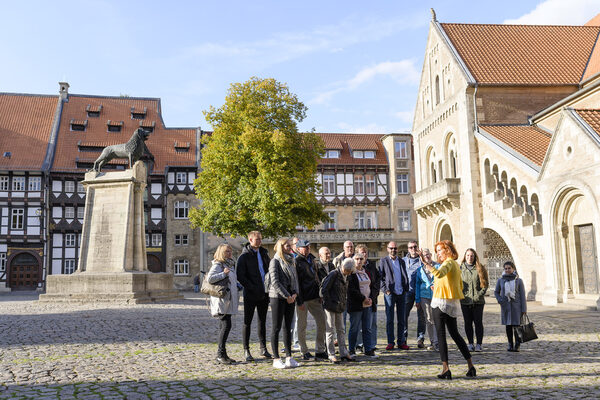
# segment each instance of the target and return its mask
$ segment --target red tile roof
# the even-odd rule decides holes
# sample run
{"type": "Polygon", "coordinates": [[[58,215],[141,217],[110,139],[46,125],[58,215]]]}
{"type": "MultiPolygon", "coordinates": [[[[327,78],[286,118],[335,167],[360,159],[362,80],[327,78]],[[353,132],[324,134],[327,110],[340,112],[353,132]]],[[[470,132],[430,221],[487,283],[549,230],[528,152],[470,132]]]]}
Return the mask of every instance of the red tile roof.
{"type": "Polygon", "coordinates": [[[481,84],[530,85],[575,85],[581,81],[600,32],[600,26],[560,26],[469,24],[443,23],[441,25],[476,81],[481,84]]]}
{"type": "Polygon", "coordinates": [[[541,167],[551,138],[550,134],[534,126],[528,125],[479,125],[479,128],[491,135],[505,144],[511,149],[519,153],[541,167]]]}
{"type": "Polygon", "coordinates": [[[581,116],[581,117],[596,133],[600,138],[600,109],[575,109],[574,111],[581,116]]]}
{"type": "Polygon", "coordinates": [[[326,144],[326,149],[341,149],[340,158],[324,158],[319,161],[319,165],[387,165],[388,163],[385,151],[381,139],[384,135],[380,134],[351,134],[329,133],[316,133],[323,139],[326,144]],[[375,159],[353,158],[351,154],[351,150],[376,150],[375,159]],[[333,143],[338,143],[341,145],[337,148],[327,146],[333,143]],[[352,148],[349,144],[351,143],[360,146],[352,148]]]}
{"type": "Polygon", "coordinates": [[[124,143],[128,141],[134,131],[140,126],[141,121],[145,127],[148,121],[157,121],[154,131],[150,136],[146,144],[155,157],[154,174],[162,174],[167,166],[196,166],[196,128],[166,128],[162,120],[160,105],[160,100],[155,98],[109,97],[77,95],[69,95],[69,101],[64,103],[61,121],[86,118],[86,108],[88,104],[102,105],[102,111],[101,118],[87,118],[88,123],[85,131],[71,131],[69,123],[61,123],[59,130],[55,155],[52,171],[73,172],[84,172],[83,168],[77,168],[77,160],[84,162],[93,161],[99,156],[100,152],[88,151],[80,152],[78,142],[84,146],[103,147],[111,144],[124,143]],[[107,120],[124,123],[121,132],[107,132],[107,120]],[[191,146],[188,152],[176,152],[174,145],[177,142],[190,142],[191,146]],[[145,120],[131,119],[132,109],[137,111],[146,109],[145,120]]]}
{"type": "Polygon", "coordinates": [[[58,100],[58,96],[50,96],[19,94],[0,93],[0,169],[23,170],[41,170],[46,153],[58,100]],[[3,157],[5,152],[11,152],[11,158],[3,157]]]}

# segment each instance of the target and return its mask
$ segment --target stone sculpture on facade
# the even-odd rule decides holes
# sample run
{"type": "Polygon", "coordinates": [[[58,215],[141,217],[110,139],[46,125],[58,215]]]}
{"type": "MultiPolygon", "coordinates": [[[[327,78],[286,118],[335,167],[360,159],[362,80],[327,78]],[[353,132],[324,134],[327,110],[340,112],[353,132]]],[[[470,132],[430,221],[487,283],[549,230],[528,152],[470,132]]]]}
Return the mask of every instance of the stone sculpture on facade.
{"type": "Polygon", "coordinates": [[[127,143],[112,145],[105,147],[99,157],[94,163],[92,170],[95,171],[100,172],[102,167],[113,159],[128,159],[128,167],[131,168],[139,159],[146,158],[154,162],[154,157],[147,147],[145,142],[149,137],[150,132],[142,128],[138,128],[133,134],[127,143]]]}

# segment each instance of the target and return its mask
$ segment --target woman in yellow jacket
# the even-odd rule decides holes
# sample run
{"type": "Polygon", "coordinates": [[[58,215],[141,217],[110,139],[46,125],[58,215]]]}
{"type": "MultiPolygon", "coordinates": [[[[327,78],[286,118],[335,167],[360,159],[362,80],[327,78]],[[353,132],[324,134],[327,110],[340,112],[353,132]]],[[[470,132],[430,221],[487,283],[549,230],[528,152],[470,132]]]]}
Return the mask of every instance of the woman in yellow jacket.
{"type": "Polygon", "coordinates": [[[471,359],[471,355],[464,340],[457,329],[457,318],[461,313],[461,305],[460,300],[464,298],[461,273],[460,267],[456,261],[458,254],[453,243],[448,240],[444,240],[436,243],[435,248],[437,259],[441,266],[436,269],[431,261],[427,261],[421,253],[421,258],[428,271],[434,275],[435,279],[434,289],[431,304],[435,326],[437,330],[439,349],[443,367],[443,372],[437,376],[441,379],[453,379],[448,364],[448,350],[446,338],[446,328],[467,362],[469,367],[466,377],[476,377],[476,370],[471,359]]]}

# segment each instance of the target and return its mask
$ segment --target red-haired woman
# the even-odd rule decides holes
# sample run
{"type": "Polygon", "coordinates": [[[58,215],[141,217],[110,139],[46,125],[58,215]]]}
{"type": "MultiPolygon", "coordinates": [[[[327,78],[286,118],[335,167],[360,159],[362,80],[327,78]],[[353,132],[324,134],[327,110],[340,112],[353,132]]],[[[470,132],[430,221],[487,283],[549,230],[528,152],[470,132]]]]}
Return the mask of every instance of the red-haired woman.
{"type": "Polygon", "coordinates": [[[437,376],[441,379],[453,379],[448,364],[448,350],[446,338],[446,328],[467,362],[469,367],[466,377],[476,377],[476,370],[471,359],[471,355],[464,340],[458,331],[456,318],[461,314],[461,305],[460,300],[464,297],[460,266],[456,261],[458,255],[454,245],[448,239],[436,243],[435,248],[437,259],[441,266],[437,269],[433,266],[433,262],[428,260],[419,252],[427,270],[436,277],[431,305],[438,338],[439,349],[443,367],[443,372],[437,376]]]}
{"type": "Polygon", "coordinates": [[[468,347],[470,351],[482,351],[482,344],[484,331],[483,322],[483,313],[485,302],[484,296],[489,286],[488,273],[486,268],[480,263],[479,258],[474,249],[470,248],[466,250],[460,267],[462,276],[464,299],[461,300],[461,305],[464,322],[465,332],[469,343],[468,347]],[[473,331],[473,325],[475,328],[476,344],[474,344],[473,331]]]}

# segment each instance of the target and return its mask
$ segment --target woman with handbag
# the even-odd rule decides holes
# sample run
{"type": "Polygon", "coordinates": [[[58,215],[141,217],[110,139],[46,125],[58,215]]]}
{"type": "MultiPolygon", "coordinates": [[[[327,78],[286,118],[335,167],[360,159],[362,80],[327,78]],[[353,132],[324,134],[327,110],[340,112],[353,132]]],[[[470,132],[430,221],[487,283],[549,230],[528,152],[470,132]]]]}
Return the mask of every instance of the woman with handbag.
{"type": "Polygon", "coordinates": [[[207,282],[217,288],[225,286],[226,289],[223,297],[217,297],[223,293],[215,292],[210,297],[210,308],[212,316],[219,318],[220,322],[220,326],[218,340],[218,351],[216,361],[222,364],[232,364],[236,361],[228,357],[225,345],[232,326],[231,317],[237,313],[238,307],[238,295],[237,278],[235,272],[235,263],[232,257],[232,247],[228,244],[223,243],[219,245],[214,255],[211,267],[207,275],[207,282]]]}
{"type": "Polygon", "coordinates": [[[291,356],[292,334],[292,325],[295,308],[295,304],[299,288],[294,257],[292,251],[292,242],[287,238],[280,238],[275,245],[275,250],[276,254],[270,262],[267,283],[272,314],[272,327],[271,342],[273,357],[273,367],[279,369],[299,367],[299,363],[291,356]],[[284,341],[286,356],[285,363],[279,356],[279,334],[285,319],[284,341]]]}
{"type": "Polygon", "coordinates": [[[364,267],[366,260],[365,254],[356,252],[353,258],[356,264],[353,272],[348,278],[347,301],[347,311],[350,316],[350,328],[348,337],[349,349],[348,360],[354,360],[357,340],[360,329],[362,325],[362,336],[365,355],[371,357],[375,357],[374,351],[371,347],[372,342],[371,337],[372,309],[373,299],[371,288],[371,280],[367,272],[364,267]]]}
{"type": "Polygon", "coordinates": [[[432,260],[425,257],[422,251],[418,252],[428,272],[435,277],[434,289],[431,304],[438,340],[439,350],[443,368],[442,373],[436,376],[440,379],[452,379],[448,361],[448,348],[446,338],[446,328],[461,352],[469,367],[466,376],[471,378],[476,376],[476,370],[472,362],[471,355],[464,340],[457,329],[457,318],[461,313],[461,305],[460,300],[464,297],[460,267],[456,261],[458,254],[453,243],[447,239],[436,243],[435,248],[437,259],[441,264],[437,270],[432,260]]]}
{"type": "Polygon", "coordinates": [[[506,326],[506,333],[508,341],[508,346],[507,351],[512,352],[518,352],[520,347],[520,341],[515,329],[520,325],[522,317],[526,315],[527,309],[525,288],[523,282],[518,276],[515,264],[511,261],[504,262],[504,273],[497,282],[494,294],[501,308],[501,323],[506,326]],[[516,338],[513,343],[513,336],[516,338]]]}
{"type": "Polygon", "coordinates": [[[485,294],[489,286],[487,269],[480,263],[479,258],[474,249],[468,248],[465,253],[460,267],[463,283],[463,289],[464,299],[461,300],[461,305],[464,322],[464,326],[469,345],[468,344],[469,351],[474,351],[478,352],[482,351],[482,344],[484,331],[483,322],[483,313],[485,302],[485,294]],[[474,343],[473,326],[475,327],[476,345],[474,343]]]}

